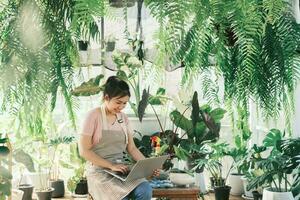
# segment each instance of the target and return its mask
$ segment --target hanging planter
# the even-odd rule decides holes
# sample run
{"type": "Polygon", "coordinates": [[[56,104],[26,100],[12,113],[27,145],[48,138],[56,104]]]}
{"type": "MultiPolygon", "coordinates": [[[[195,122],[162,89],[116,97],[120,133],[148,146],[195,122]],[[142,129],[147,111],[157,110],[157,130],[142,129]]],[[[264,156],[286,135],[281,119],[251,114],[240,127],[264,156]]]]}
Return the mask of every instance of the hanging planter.
{"type": "Polygon", "coordinates": [[[116,39],[115,36],[111,35],[109,35],[106,39],[106,52],[111,52],[115,50],[116,39]]]}
{"type": "Polygon", "coordinates": [[[109,52],[113,52],[115,48],[115,41],[108,41],[106,44],[106,51],[109,52]]]}
{"type": "Polygon", "coordinates": [[[118,8],[122,8],[128,6],[126,7],[133,7],[135,4],[136,0],[109,0],[109,5],[112,7],[118,8]],[[127,2],[127,5],[126,4],[127,2]]]}
{"type": "Polygon", "coordinates": [[[87,41],[80,40],[79,42],[78,40],[78,45],[79,51],[87,51],[88,46],[89,42],[87,41]]]}

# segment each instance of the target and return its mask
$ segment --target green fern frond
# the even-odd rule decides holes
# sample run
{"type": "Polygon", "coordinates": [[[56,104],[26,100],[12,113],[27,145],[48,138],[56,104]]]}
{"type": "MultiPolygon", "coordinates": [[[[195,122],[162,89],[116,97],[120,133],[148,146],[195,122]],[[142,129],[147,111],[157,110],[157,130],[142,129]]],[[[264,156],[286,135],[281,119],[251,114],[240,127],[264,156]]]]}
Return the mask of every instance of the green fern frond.
{"type": "Polygon", "coordinates": [[[217,80],[213,80],[215,77],[213,73],[209,70],[205,70],[202,74],[202,83],[203,95],[204,99],[206,99],[210,105],[215,105],[219,106],[220,105],[219,94],[219,88],[217,80]]]}

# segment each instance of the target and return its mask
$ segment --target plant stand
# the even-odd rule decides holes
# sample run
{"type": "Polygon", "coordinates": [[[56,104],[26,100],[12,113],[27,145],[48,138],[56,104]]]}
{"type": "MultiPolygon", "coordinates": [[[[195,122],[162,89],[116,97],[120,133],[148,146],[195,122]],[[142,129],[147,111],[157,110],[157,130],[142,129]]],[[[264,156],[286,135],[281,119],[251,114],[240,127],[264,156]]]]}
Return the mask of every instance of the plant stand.
{"type": "Polygon", "coordinates": [[[153,191],[153,197],[157,198],[161,198],[163,197],[168,198],[171,200],[198,200],[199,195],[200,193],[200,189],[197,187],[192,187],[188,188],[154,188],[153,191]]]}

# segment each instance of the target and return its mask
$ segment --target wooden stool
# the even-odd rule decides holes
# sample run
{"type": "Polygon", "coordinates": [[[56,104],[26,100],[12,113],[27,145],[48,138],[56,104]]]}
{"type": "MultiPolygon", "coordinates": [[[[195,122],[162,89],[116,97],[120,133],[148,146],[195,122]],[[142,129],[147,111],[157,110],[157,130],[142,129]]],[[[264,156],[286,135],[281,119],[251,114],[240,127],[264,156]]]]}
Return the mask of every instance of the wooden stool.
{"type": "Polygon", "coordinates": [[[153,197],[158,198],[164,197],[168,198],[172,200],[198,200],[200,192],[200,189],[197,187],[190,187],[186,188],[157,188],[153,189],[153,197]]]}

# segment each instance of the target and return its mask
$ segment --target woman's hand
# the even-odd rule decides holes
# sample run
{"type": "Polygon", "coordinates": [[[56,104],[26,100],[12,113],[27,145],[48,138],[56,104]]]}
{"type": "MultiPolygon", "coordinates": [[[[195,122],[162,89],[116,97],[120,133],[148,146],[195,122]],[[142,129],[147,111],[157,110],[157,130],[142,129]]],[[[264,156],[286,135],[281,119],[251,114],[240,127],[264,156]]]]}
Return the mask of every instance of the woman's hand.
{"type": "Polygon", "coordinates": [[[129,169],[128,166],[127,166],[123,164],[115,164],[113,165],[109,168],[113,171],[122,172],[124,174],[128,173],[129,169]]]}
{"type": "Polygon", "coordinates": [[[158,177],[160,174],[160,169],[155,169],[153,172],[152,176],[154,177],[158,177]]]}

